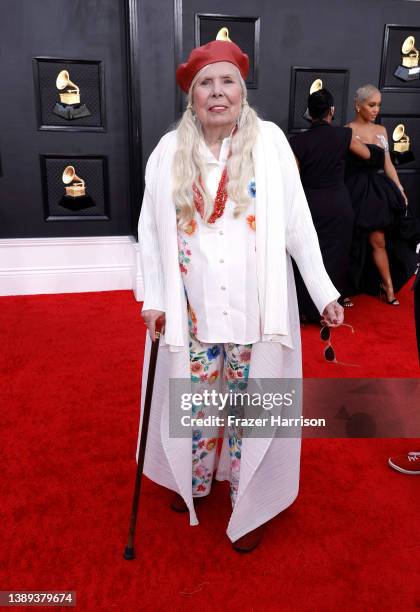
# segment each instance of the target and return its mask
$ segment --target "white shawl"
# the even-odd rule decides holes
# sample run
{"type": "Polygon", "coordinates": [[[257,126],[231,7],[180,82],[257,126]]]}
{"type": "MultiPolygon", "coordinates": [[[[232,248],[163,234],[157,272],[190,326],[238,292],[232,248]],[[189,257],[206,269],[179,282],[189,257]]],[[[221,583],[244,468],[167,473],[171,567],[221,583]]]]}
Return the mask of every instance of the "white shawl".
{"type": "MultiPolygon", "coordinates": [[[[258,286],[263,340],[253,345],[249,378],[297,378],[301,376],[301,359],[298,312],[290,255],[295,259],[310,293],[320,312],[338,295],[325,271],[316,233],[301,184],[294,156],[283,133],[272,123],[259,121],[259,134],[253,154],[256,184],[256,233],[258,286]]],[[[139,235],[144,286],[144,309],[163,310],[166,315],[165,337],[161,339],[152,404],[144,471],[154,481],[181,494],[190,510],[190,524],[197,525],[192,495],[192,459],[191,439],[169,437],[169,379],[190,378],[186,299],[179,265],[175,208],[172,199],[172,163],[176,145],[176,131],[163,137],[149,159],[146,170],[146,186],[139,224],[139,235]]],[[[264,438],[245,438],[243,442],[238,497],[227,528],[228,537],[233,541],[273,517],[293,502],[298,492],[300,439],[264,438]]],[[[228,451],[225,439],[216,478],[225,480],[229,475],[228,451]]],[[[147,379],[150,343],[147,338],[142,381],[147,379]]],[[[142,407],[146,387],[142,386],[142,407]]]]}
{"type": "MultiPolygon", "coordinates": [[[[283,133],[275,124],[259,120],[259,133],[253,153],[256,185],[256,243],[258,284],[263,336],[262,341],[275,341],[292,348],[287,302],[286,250],[295,259],[312,298],[321,314],[327,304],[337,298],[338,294],[325,271],[316,234],[292,151],[283,133]]],[[[166,312],[165,342],[175,351],[185,345],[182,331],[185,309],[185,296],[181,273],[179,269],[176,223],[176,214],[172,196],[172,163],[177,144],[176,131],[172,131],[163,137],[149,159],[146,169],[146,189],[139,224],[139,234],[145,295],[143,309],[154,308],[166,312]]]]}

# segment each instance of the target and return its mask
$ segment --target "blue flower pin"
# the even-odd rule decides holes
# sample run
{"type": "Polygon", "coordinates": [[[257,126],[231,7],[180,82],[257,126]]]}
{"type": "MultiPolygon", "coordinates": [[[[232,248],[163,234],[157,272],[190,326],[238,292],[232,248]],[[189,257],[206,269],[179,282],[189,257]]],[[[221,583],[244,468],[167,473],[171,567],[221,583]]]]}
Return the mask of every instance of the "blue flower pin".
{"type": "Polygon", "coordinates": [[[248,184],[248,192],[251,197],[254,198],[256,197],[256,186],[255,179],[248,184]]]}

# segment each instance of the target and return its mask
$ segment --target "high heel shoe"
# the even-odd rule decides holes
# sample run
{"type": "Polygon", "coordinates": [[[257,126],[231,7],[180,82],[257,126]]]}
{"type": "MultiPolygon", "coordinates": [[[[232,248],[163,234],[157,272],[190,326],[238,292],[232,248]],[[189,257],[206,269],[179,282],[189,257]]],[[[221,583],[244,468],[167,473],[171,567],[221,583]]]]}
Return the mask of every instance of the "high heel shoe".
{"type": "Polygon", "coordinates": [[[391,300],[389,300],[385,289],[382,283],[380,283],[379,288],[379,298],[381,301],[383,297],[386,304],[394,306],[399,306],[400,304],[399,300],[395,297],[391,300]]]}

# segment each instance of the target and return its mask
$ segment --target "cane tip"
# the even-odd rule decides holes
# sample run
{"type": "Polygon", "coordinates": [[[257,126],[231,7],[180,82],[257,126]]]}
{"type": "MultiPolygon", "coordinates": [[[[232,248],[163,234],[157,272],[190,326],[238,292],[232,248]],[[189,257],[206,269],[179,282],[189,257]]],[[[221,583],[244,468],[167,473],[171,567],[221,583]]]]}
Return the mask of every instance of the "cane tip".
{"type": "Polygon", "coordinates": [[[125,560],[131,560],[135,559],[135,552],[134,547],[132,547],[126,546],[125,551],[124,549],[124,554],[123,556],[125,560]]]}

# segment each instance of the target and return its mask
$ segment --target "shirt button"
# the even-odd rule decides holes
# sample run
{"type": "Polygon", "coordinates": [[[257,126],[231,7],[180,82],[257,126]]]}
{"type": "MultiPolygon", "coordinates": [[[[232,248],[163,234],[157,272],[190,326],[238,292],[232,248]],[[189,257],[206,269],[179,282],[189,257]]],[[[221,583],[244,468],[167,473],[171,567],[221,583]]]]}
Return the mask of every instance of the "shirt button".
{"type": "Polygon", "coordinates": [[[227,311],[223,311],[223,312],[224,315],[228,315],[228,312],[227,311]]]}
{"type": "Polygon", "coordinates": [[[221,286],[220,289],[224,291],[225,289],[226,291],[226,287],[225,286],[221,286]]]}
{"type": "Polygon", "coordinates": [[[224,259],[222,257],[219,261],[220,263],[224,263],[224,259]]]}

